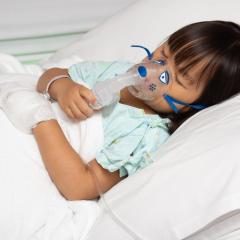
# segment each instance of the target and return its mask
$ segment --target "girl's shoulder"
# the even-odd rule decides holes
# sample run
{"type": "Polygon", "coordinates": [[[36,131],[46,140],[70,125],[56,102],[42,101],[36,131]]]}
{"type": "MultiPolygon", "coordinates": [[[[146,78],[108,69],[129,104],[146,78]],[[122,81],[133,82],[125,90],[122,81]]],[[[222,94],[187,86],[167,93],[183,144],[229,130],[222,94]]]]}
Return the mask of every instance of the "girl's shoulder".
{"type": "Polygon", "coordinates": [[[102,113],[104,126],[104,130],[107,135],[116,136],[121,136],[129,134],[136,134],[136,132],[141,133],[141,135],[148,133],[149,135],[154,134],[158,132],[164,132],[168,135],[168,124],[171,122],[170,119],[161,117],[157,114],[146,114],[143,109],[138,108],[120,103],[119,102],[103,109],[102,113]]]}
{"type": "Polygon", "coordinates": [[[96,159],[102,166],[112,172],[118,169],[120,170],[120,176],[130,175],[145,167],[155,160],[155,155],[160,146],[169,138],[167,123],[171,120],[162,118],[156,114],[153,115],[145,114],[144,110],[119,103],[118,103],[113,106],[105,108],[103,115],[104,129],[104,143],[102,148],[98,153],[96,159]]]}

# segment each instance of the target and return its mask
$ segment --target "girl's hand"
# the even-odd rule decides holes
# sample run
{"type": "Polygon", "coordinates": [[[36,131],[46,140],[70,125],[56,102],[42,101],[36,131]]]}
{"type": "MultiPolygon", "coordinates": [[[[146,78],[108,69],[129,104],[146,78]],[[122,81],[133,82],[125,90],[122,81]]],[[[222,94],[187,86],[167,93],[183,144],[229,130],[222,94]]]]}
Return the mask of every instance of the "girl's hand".
{"type": "Polygon", "coordinates": [[[34,85],[27,83],[27,81],[14,81],[8,82],[0,83],[0,107],[5,113],[8,118],[12,123],[15,127],[27,134],[32,134],[32,130],[39,122],[54,119],[56,120],[56,116],[52,109],[51,104],[43,95],[39,93],[34,89],[34,85]]]}
{"type": "Polygon", "coordinates": [[[92,116],[94,112],[93,110],[89,105],[89,104],[93,104],[96,100],[96,99],[92,91],[86,87],[82,85],[72,81],[66,81],[64,86],[63,88],[63,84],[60,88],[60,83],[61,80],[57,81],[56,81],[52,84],[54,88],[58,88],[56,92],[57,94],[57,100],[60,106],[67,116],[73,120],[77,121],[78,120],[84,120],[92,116]],[[59,83],[59,88],[58,86],[59,83]]]}

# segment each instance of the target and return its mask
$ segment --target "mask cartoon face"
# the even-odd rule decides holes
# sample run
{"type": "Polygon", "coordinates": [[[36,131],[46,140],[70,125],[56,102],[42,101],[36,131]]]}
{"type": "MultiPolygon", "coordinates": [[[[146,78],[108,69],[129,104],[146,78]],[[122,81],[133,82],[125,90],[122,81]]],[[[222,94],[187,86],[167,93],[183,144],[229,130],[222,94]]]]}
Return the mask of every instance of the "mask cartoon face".
{"type": "Polygon", "coordinates": [[[132,95],[143,100],[151,101],[155,99],[156,98],[162,97],[164,94],[168,92],[171,87],[171,77],[170,73],[166,67],[164,62],[163,60],[159,60],[157,61],[149,61],[140,63],[133,66],[129,71],[130,72],[138,72],[140,79],[141,80],[137,81],[135,85],[129,87],[128,89],[132,95]]]}

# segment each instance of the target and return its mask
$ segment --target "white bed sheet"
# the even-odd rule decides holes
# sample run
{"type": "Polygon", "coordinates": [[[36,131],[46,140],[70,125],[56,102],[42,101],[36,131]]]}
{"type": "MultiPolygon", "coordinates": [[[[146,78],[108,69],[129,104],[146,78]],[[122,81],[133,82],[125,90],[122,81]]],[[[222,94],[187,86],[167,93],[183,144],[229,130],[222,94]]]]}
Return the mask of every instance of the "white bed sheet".
{"type": "MultiPolygon", "coordinates": [[[[1,148],[0,155],[0,187],[1,191],[0,206],[0,239],[9,240],[80,240],[84,238],[97,218],[100,210],[97,200],[79,201],[68,201],[61,195],[52,181],[44,165],[36,142],[33,135],[25,134],[14,127],[0,108],[0,144],[1,148]]],[[[67,139],[75,151],[79,153],[84,161],[87,162],[95,158],[96,152],[103,142],[103,132],[100,113],[95,113],[93,117],[86,120],[80,123],[74,123],[67,118],[65,114],[60,108],[56,102],[51,105],[56,114],[59,123],[67,139]],[[90,144],[94,141],[95,144],[90,144]]],[[[11,56],[0,54],[0,82],[11,81],[7,77],[14,73],[14,81],[23,81],[24,73],[31,77],[27,80],[36,82],[42,71],[40,67],[35,65],[24,66],[11,56]]],[[[64,63],[70,64],[70,59],[66,60],[64,63]]],[[[77,60],[73,57],[72,62],[77,60]]]]}
{"type": "MultiPolygon", "coordinates": [[[[89,48],[86,47],[87,46],[90,47],[94,45],[96,46],[95,42],[96,42],[96,39],[92,38],[92,42],[93,44],[88,45],[88,44],[84,45],[84,44],[82,44],[82,49],[81,49],[81,44],[80,44],[80,48],[78,50],[84,50],[84,53],[87,56],[98,58],[105,56],[101,51],[105,51],[107,55],[107,52],[105,51],[106,48],[103,47],[102,50],[99,51],[96,51],[96,49],[93,48],[91,48],[93,50],[91,51],[92,55],[91,54],[89,55],[89,52],[87,51],[89,48]]],[[[239,240],[240,239],[240,231],[239,230],[234,230],[233,231],[227,234],[225,234],[218,238],[217,240],[239,240]]],[[[185,14],[186,18],[183,19],[185,21],[189,20],[189,19],[193,19],[193,14],[195,18],[195,14],[193,10],[190,14],[188,14],[187,15],[183,12],[185,14]],[[191,14],[192,14],[192,17],[191,14]]],[[[211,12],[211,7],[213,8],[214,6],[211,5],[209,8],[206,7],[207,15],[206,16],[211,12]]],[[[113,53],[112,55],[110,54],[110,57],[109,58],[113,58],[117,57],[114,55],[115,54],[114,51],[108,51],[108,53],[113,53]],[[114,56],[112,56],[113,54],[114,56]]],[[[235,11],[235,15],[238,16],[236,13],[238,9],[238,8],[234,8],[234,10],[233,11],[231,11],[231,13],[235,11]]],[[[168,28],[170,32],[169,25],[171,28],[174,25],[170,23],[170,24],[166,25],[168,28]]],[[[104,40],[108,35],[103,31],[104,34],[102,34],[102,35],[104,35],[104,40]]],[[[222,4],[224,5],[225,3],[224,2],[221,2],[221,3],[218,2],[217,5],[218,6],[222,4]]],[[[129,55],[132,58],[134,58],[133,54],[131,49],[131,53],[129,55]]],[[[125,52],[123,51],[123,46],[124,44],[122,46],[120,46],[121,52],[125,52]]],[[[222,13],[224,14],[225,12],[224,10],[225,8],[222,8],[222,13]]],[[[234,0],[233,1],[231,1],[233,4],[230,5],[234,5],[234,1],[236,3],[237,1],[234,0]]],[[[110,42],[112,45],[116,43],[113,41],[110,42]]],[[[114,229],[114,224],[111,225],[111,228],[114,229]]],[[[117,39],[119,36],[116,34],[116,35],[114,35],[117,39]]],[[[150,43],[150,46],[152,46],[156,44],[150,43]]],[[[66,52],[65,53],[70,50],[66,48],[66,52]]],[[[178,21],[179,24],[184,22],[178,21]]],[[[87,36],[94,36],[94,34],[91,35],[91,34],[87,36]]],[[[215,11],[216,15],[217,15],[218,11],[215,11]]],[[[119,22],[123,22],[121,18],[119,22]]],[[[14,31],[10,31],[10,33],[13,33],[14,31]]],[[[215,229],[215,231],[218,231],[219,229],[215,229]]],[[[137,36],[137,34],[134,34],[134,36],[137,36]]],[[[139,37],[137,37],[137,40],[139,40],[139,37]]],[[[84,41],[89,43],[89,40],[87,41],[84,41]]],[[[125,46],[128,46],[128,44],[125,44],[125,46]]],[[[226,17],[229,17],[230,15],[227,16],[226,14],[226,17]]],[[[196,238],[193,238],[193,240],[195,240],[196,238]]],[[[197,6],[194,3],[195,7],[197,6]]],[[[187,12],[189,9],[186,9],[187,12]]],[[[95,33],[99,33],[97,31],[95,33]]],[[[151,33],[155,33],[153,31],[151,33]]],[[[156,41],[156,37],[154,41],[156,41]]],[[[124,43],[124,41],[120,41],[124,43]]],[[[38,238],[42,240],[42,238],[38,238]]],[[[206,239],[210,239],[210,238],[206,238],[206,239]]],[[[10,4],[10,6],[13,6],[10,4]]],[[[118,32],[121,33],[121,31],[118,32]]],[[[101,34],[98,34],[98,35],[101,35],[101,34]]],[[[90,39],[90,42],[91,42],[91,39],[90,39]]],[[[0,226],[1,226],[1,223],[0,223],[0,226]]],[[[202,240],[201,238],[198,238],[202,240]]],[[[229,2],[227,4],[229,4],[229,2]]],[[[179,16],[180,18],[181,16],[179,16]]],[[[48,28],[47,30],[49,30],[48,28]]],[[[149,30],[151,30],[150,28],[149,30]]],[[[111,50],[113,50],[112,48],[111,50]]],[[[216,226],[215,224],[214,226],[216,226]]],[[[105,227],[104,225],[103,227],[105,227]]],[[[216,240],[215,238],[214,240],[216,240]]],[[[121,28],[118,28],[121,29],[121,28]]],[[[148,37],[149,37],[149,34],[148,37]]],[[[139,57],[140,58],[141,56],[139,57]]],[[[207,237],[207,236],[204,236],[207,237]]],[[[113,48],[113,46],[112,47],[113,48]]],[[[40,233],[40,231],[39,232],[40,233]]]]}

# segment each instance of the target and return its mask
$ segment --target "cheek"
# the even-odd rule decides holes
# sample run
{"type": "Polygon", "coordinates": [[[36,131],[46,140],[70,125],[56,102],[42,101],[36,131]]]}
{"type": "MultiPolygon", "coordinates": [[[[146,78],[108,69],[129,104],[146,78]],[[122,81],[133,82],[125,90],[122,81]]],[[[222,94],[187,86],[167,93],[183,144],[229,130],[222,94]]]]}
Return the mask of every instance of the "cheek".
{"type": "Polygon", "coordinates": [[[196,90],[196,88],[194,86],[189,88],[190,89],[185,89],[181,86],[176,86],[169,91],[168,92],[169,95],[179,100],[190,104],[191,103],[197,100],[201,94],[201,89],[196,90]]]}
{"type": "MultiPolygon", "coordinates": [[[[200,91],[196,91],[196,89],[190,90],[183,89],[180,85],[180,87],[175,87],[173,90],[173,88],[167,92],[166,93],[176,99],[190,104],[196,100],[200,95],[200,91]]],[[[152,101],[146,102],[145,103],[154,110],[158,112],[168,113],[173,111],[163,96],[160,97],[152,101]]],[[[182,109],[186,106],[175,103],[174,103],[177,107],[178,109],[182,109]]]]}
{"type": "Polygon", "coordinates": [[[146,104],[147,105],[151,108],[157,112],[163,112],[167,113],[168,112],[172,112],[172,111],[169,105],[166,100],[165,100],[163,96],[161,97],[160,97],[152,101],[144,101],[146,104]]]}

